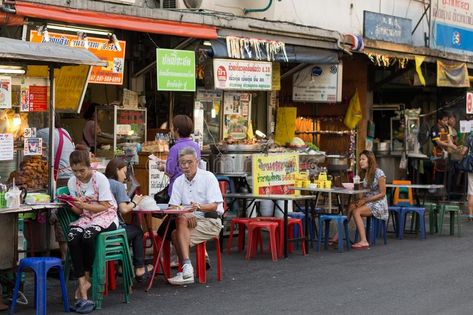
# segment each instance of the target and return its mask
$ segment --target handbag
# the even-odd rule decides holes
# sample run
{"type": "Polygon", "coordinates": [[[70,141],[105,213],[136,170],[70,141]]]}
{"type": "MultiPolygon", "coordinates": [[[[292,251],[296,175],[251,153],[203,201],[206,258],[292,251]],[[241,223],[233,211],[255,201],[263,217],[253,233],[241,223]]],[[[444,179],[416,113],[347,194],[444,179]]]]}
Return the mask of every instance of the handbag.
{"type": "Polygon", "coordinates": [[[468,144],[467,142],[468,147],[468,151],[465,155],[463,159],[460,161],[456,162],[455,167],[457,170],[465,172],[473,172],[473,137],[470,135],[468,138],[468,144]]]}

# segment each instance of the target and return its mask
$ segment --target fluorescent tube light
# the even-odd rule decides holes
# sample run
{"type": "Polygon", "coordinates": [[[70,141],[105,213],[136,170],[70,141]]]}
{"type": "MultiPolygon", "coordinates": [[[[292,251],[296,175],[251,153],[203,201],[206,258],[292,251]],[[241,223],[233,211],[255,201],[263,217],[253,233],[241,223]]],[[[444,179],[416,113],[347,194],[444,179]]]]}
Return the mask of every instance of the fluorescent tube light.
{"type": "Polygon", "coordinates": [[[25,74],[25,69],[21,68],[23,67],[15,66],[0,66],[0,73],[13,74],[25,74]]]}
{"type": "Polygon", "coordinates": [[[47,26],[48,29],[65,31],[78,33],[79,32],[90,34],[100,35],[105,36],[110,36],[108,35],[113,32],[111,32],[107,30],[95,29],[91,28],[87,28],[72,26],[65,25],[51,24],[48,23],[47,26]]]}

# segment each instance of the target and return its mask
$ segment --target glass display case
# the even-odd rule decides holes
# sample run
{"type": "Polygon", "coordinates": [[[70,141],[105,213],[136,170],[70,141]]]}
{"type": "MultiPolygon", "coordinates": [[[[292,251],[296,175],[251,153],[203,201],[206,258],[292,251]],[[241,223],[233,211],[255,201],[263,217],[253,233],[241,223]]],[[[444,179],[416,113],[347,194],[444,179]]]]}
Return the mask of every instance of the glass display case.
{"type": "Polygon", "coordinates": [[[101,133],[96,135],[96,141],[97,145],[96,152],[96,157],[102,157],[111,158],[116,155],[132,154],[136,156],[142,143],[146,142],[147,130],[147,109],[132,109],[115,106],[102,106],[96,108],[96,124],[100,127],[101,133]]]}

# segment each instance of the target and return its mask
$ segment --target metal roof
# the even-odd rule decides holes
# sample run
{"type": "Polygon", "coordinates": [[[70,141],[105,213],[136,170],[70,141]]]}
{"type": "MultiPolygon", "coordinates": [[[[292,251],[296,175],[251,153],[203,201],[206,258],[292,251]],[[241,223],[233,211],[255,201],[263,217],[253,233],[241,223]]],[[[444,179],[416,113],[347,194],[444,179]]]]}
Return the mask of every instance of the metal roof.
{"type": "Polygon", "coordinates": [[[0,37],[0,60],[5,59],[15,62],[23,60],[33,63],[55,63],[77,65],[106,66],[107,62],[100,59],[86,49],[66,47],[51,43],[35,43],[2,37],[0,37]]]}

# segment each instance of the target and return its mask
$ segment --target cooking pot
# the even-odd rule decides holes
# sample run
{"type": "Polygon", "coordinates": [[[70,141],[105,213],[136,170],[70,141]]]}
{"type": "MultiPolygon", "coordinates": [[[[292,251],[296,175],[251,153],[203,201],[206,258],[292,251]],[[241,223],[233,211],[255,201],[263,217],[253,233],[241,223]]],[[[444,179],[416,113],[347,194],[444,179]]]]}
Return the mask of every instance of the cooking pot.
{"type": "Polygon", "coordinates": [[[347,169],[348,167],[348,159],[346,156],[342,155],[326,155],[326,159],[327,169],[330,171],[342,170],[343,171],[347,169]]]}

